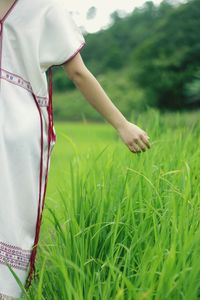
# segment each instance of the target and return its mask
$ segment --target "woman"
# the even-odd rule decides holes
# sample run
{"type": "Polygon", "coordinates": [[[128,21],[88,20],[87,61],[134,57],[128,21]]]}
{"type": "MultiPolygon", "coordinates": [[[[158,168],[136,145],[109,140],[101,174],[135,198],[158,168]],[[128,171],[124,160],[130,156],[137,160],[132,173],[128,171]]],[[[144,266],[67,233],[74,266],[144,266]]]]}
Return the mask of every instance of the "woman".
{"type": "Polygon", "coordinates": [[[84,38],[68,12],[66,2],[59,0],[1,0],[0,5],[0,129],[1,140],[0,147],[0,163],[1,169],[0,192],[0,287],[1,299],[10,299],[9,297],[21,297],[21,291],[8,266],[10,266],[27,289],[30,285],[35,269],[35,261],[40,229],[49,169],[51,152],[56,141],[56,134],[53,121],[52,96],[52,77],[51,66],[58,65],[63,67],[67,75],[74,83],[90,104],[115,128],[122,140],[132,153],[138,153],[150,148],[149,138],[146,132],[126,119],[114,105],[96,79],[86,67],[79,52],[85,44],[84,38]],[[48,78],[45,76],[48,71],[48,78]]]}

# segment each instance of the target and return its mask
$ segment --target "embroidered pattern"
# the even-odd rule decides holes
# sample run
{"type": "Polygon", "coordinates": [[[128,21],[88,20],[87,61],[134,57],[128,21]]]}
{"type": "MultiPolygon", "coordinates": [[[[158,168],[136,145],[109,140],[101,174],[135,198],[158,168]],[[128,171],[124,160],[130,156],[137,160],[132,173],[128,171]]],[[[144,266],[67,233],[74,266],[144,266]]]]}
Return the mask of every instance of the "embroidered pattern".
{"type": "Polygon", "coordinates": [[[19,247],[13,246],[14,245],[9,245],[3,242],[0,242],[0,263],[6,265],[6,261],[11,267],[18,269],[26,271],[28,267],[29,262],[31,253],[31,250],[24,250],[19,247]]]}
{"type": "MultiPolygon", "coordinates": [[[[0,69],[0,78],[7,80],[7,81],[19,86],[23,88],[32,93],[33,93],[33,90],[31,86],[30,82],[29,82],[25,80],[21,77],[5,70],[4,69],[0,69]]],[[[46,97],[36,96],[37,101],[40,106],[47,106],[48,104],[48,97],[46,97]]]]}

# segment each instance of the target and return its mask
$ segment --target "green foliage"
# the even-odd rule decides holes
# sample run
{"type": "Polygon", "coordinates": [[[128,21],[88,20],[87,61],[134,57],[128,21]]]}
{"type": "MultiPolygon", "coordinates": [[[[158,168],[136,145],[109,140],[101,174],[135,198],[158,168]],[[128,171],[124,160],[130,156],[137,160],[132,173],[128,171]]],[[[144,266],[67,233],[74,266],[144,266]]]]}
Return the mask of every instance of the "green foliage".
{"type": "Polygon", "coordinates": [[[73,82],[67,78],[63,69],[61,68],[57,69],[59,68],[55,67],[53,73],[53,87],[55,91],[64,92],[62,91],[70,90],[74,90],[75,88],[75,86],[73,82]]]}
{"type": "Polygon", "coordinates": [[[129,61],[132,51],[146,39],[151,31],[151,27],[153,23],[155,17],[154,6],[152,2],[147,2],[144,9],[135,9],[134,12],[125,18],[120,18],[119,14],[113,14],[114,24],[109,29],[99,32],[95,34],[89,34],[86,36],[87,46],[82,50],[82,54],[84,59],[88,65],[97,74],[104,72],[108,69],[120,69],[124,66],[130,66],[130,61],[129,61]],[[112,53],[113,55],[113,59],[111,59],[112,53]],[[115,66],[113,63],[115,60],[115,66]]]}
{"type": "MultiPolygon", "coordinates": [[[[161,109],[169,108],[174,109],[191,108],[200,106],[199,87],[199,81],[196,77],[197,71],[200,67],[200,37],[199,33],[200,23],[200,9],[199,0],[192,0],[180,5],[172,5],[170,1],[165,0],[159,6],[155,6],[152,1],[146,1],[145,5],[141,8],[137,8],[129,15],[124,18],[117,12],[112,15],[113,24],[109,29],[101,31],[95,34],[86,34],[86,46],[82,49],[81,53],[86,64],[91,71],[98,77],[106,76],[106,86],[113,86],[112,90],[109,88],[110,95],[121,99],[124,111],[128,111],[130,105],[135,108],[138,107],[145,109],[149,106],[155,106],[161,109]],[[127,81],[126,88],[126,94],[122,97],[118,84],[118,79],[113,82],[113,72],[115,72],[117,77],[124,77],[124,81],[127,81]],[[128,97],[135,92],[144,95],[135,98],[131,105],[130,101],[133,97],[128,97]],[[120,94],[113,93],[114,89],[120,94]],[[134,92],[130,90],[134,88],[134,92]]],[[[75,89],[74,85],[64,76],[61,76],[61,73],[57,73],[54,79],[55,83],[55,91],[61,91],[75,89]]],[[[118,103],[117,99],[113,98],[114,102],[118,103]]],[[[82,111],[80,106],[79,110],[82,111]]]]}
{"type": "Polygon", "coordinates": [[[157,110],[150,109],[144,114],[134,115],[132,120],[146,130],[151,139],[151,149],[139,155],[131,153],[121,141],[112,127],[106,124],[70,123],[56,123],[57,143],[52,153],[50,173],[38,251],[36,265],[36,279],[29,292],[30,299],[67,300],[145,300],[196,300],[199,296],[200,280],[199,254],[200,248],[200,226],[199,217],[200,197],[199,170],[199,151],[200,135],[199,112],[191,113],[160,114],[157,110]]]}
{"type": "Polygon", "coordinates": [[[191,82],[187,83],[185,87],[185,94],[187,98],[187,101],[191,103],[198,102],[200,101],[200,67],[199,69],[198,67],[196,72],[194,72],[194,76],[191,78],[191,82]]]}
{"type": "Polygon", "coordinates": [[[198,29],[200,25],[200,9],[199,2],[195,0],[175,8],[169,13],[167,15],[165,19],[155,23],[154,32],[132,53],[132,61],[137,66],[133,76],[137,83],[151,93],[154,98],[155,104],[161,107],[169,107],[180,108],[188,104],[187,98],[184,92],[185,87],[191,80],[191,78],[196,70],[196,67],[200,60],[200,38],[198,33],[198,29]]]}

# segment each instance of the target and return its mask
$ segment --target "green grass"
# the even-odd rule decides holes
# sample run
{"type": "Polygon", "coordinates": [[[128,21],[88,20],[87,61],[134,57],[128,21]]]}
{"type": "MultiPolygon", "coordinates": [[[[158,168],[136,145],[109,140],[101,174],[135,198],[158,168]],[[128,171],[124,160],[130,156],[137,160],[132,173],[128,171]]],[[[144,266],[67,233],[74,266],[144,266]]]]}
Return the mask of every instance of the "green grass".
{"type": "Polygon", "coordinates": [[[51,164],[37,259],[37,277],[29,292],[29,299],[76,300],[111,299],[115,300],[126,299],[187,300],[198,299],[200,284],[200,267],[199,263],[200,243],[200,182],[199,178],[200,154],[200,123],[199,125],[200,112],[192,113],[181,113],[160,115],[157,111],[150,110],[144,115],[135,116],[134,122],[145,130],[151,138],[151,149],[139,155],[131,153],[122,142],[112,127],[107,124],[79,123],[56,123],[57,141],[52,153],[51,164]]]}

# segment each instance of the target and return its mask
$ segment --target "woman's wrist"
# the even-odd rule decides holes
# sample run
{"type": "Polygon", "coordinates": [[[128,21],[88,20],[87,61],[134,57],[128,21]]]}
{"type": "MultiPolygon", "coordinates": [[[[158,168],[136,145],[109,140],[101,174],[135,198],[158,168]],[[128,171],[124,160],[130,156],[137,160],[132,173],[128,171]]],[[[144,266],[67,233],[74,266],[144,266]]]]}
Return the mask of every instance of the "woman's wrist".
{"type": "Polygon", "coordinates": [[[116,130],[119,131],[123,129],[127,126],[128,122],[128,120],[123,116],[118,120],[117,121],[114,125],[113,125],[116,130]]]}

